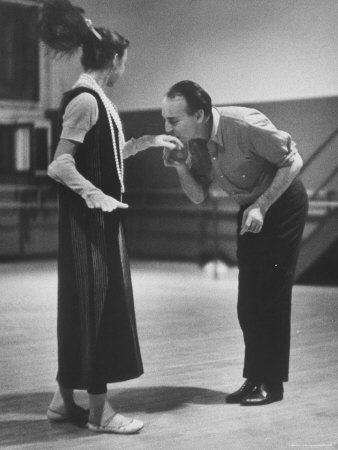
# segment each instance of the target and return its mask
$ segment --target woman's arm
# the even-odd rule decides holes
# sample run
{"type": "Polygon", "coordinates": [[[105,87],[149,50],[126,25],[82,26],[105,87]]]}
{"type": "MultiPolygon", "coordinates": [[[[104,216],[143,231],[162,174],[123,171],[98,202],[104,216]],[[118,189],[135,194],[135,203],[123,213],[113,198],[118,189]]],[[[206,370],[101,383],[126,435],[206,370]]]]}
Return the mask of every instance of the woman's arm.
{"type": "Polygon", "coordinates": [[[98,208],[106,212],[110,212],[117,208],[128,208],[127,204],[118,201],[112,197],[104,194],[101,190],[96,187],[88,180],[80,174],[76,168],[74,157],[79,143],[65,139],[60,139],[60,140],[55,153],[54,159],[48,167],[47,174],[56,181],[63,184],[81,196],[85,201],[89,208],[98,208]]]}
{"type": "Polygon", "coordinates": [[[163,134],[164,135],[145,135],[137,139],[132,138],[126,142],[123,151],[123,158],[126,159],[134,155],[151,147],[156,147],[167,148],[170,150],[179,149],[183,148],[183,144],[181,142],[177,137],[163,134]]]}

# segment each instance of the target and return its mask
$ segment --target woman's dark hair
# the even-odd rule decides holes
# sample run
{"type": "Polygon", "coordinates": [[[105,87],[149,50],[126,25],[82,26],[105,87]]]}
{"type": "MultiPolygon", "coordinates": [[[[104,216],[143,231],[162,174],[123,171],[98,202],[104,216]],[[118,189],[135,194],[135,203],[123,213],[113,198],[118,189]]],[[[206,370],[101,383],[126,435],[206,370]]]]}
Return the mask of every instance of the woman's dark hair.
{"type": "Polygon", "coordinates": [[[178,96],[184,97],[186,100],[188,108],[188,114],[193,114],[197,111],[202,109],[207,117],[211,113],[212,103],[211,98],[207,92],[199,85],[192,81],[187,80],[183,80],[175,84],[170,88],[165,96],[172,99],[178,96]]]}
{"type": "Polygon", "coordinates": [[[39,24],[39,32],[41,40],[53,51],[54,55],[71,55],[80,47],[82,47],[82,52],[81,63],[85,69],[98,70],[103,69],[109,65],[115,55],[122,57],[129,45],[129,41],[115,31],[111,31],[105,28],[96,28],[94,29],[99,36],[94,33],[92,28],[87,24],[83,15],[84,11],[80,8],[74,6],[67,0],[45,0],[41,9],[39,24]]]}

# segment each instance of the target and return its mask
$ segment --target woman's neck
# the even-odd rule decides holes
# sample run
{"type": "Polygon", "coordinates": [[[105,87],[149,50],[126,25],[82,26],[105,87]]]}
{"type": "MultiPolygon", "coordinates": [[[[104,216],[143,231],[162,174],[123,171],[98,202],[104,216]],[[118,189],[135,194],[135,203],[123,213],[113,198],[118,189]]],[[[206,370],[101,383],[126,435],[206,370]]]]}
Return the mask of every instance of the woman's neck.
{"type": "Polygon", "coordinates": [[[85,74],[86,74],[93,78],[99,86],[103,89],[105,86],[107,77],[107,73],[102,71],[86,71],[85,74]]]}

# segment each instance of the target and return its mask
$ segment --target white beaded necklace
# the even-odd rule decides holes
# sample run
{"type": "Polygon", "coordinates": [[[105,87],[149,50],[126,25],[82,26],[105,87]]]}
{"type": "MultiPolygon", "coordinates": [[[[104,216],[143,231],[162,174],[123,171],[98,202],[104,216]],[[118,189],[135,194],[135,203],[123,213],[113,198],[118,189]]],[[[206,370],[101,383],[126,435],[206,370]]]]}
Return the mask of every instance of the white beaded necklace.
{"type": "Polygon", "coordinates": [[[125,193],[124,178],[124,172],[123,149],[125,144],[125,140],[122,127],[122,124],[116,108],[114,105],[93,77],[85,73],[80,75],[78,81],[74,84],[73,88],[81,86],[87,87],[95,91],[99,96],[102,101],[107,113],[108,120],[110,128],[114,153],[114,157],[116,165],[118,177],[120,182],[121,189],[121,193],[125,193]],[[116,125],[118,130],[119,150],[116,141],[115,134],[113,124],[113,120],[116,125]]]}

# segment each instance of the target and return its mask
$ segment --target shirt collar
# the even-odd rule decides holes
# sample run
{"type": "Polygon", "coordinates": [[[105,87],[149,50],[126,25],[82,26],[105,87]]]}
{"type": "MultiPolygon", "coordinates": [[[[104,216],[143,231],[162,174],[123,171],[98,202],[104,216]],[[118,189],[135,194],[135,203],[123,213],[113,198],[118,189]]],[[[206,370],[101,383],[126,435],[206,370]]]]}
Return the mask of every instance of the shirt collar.
{"type": "Polygon", "coordinates": [[[212,116],[212,120],[213,120],[211,133],[210,138],[208,142],[209,143],[212,141],[220,145],[222,144],[221,131],[219,126],[220,118],[221,116],[219,111],[214,107],[212,107],[212,112],[211,110],[212,116]]]}

